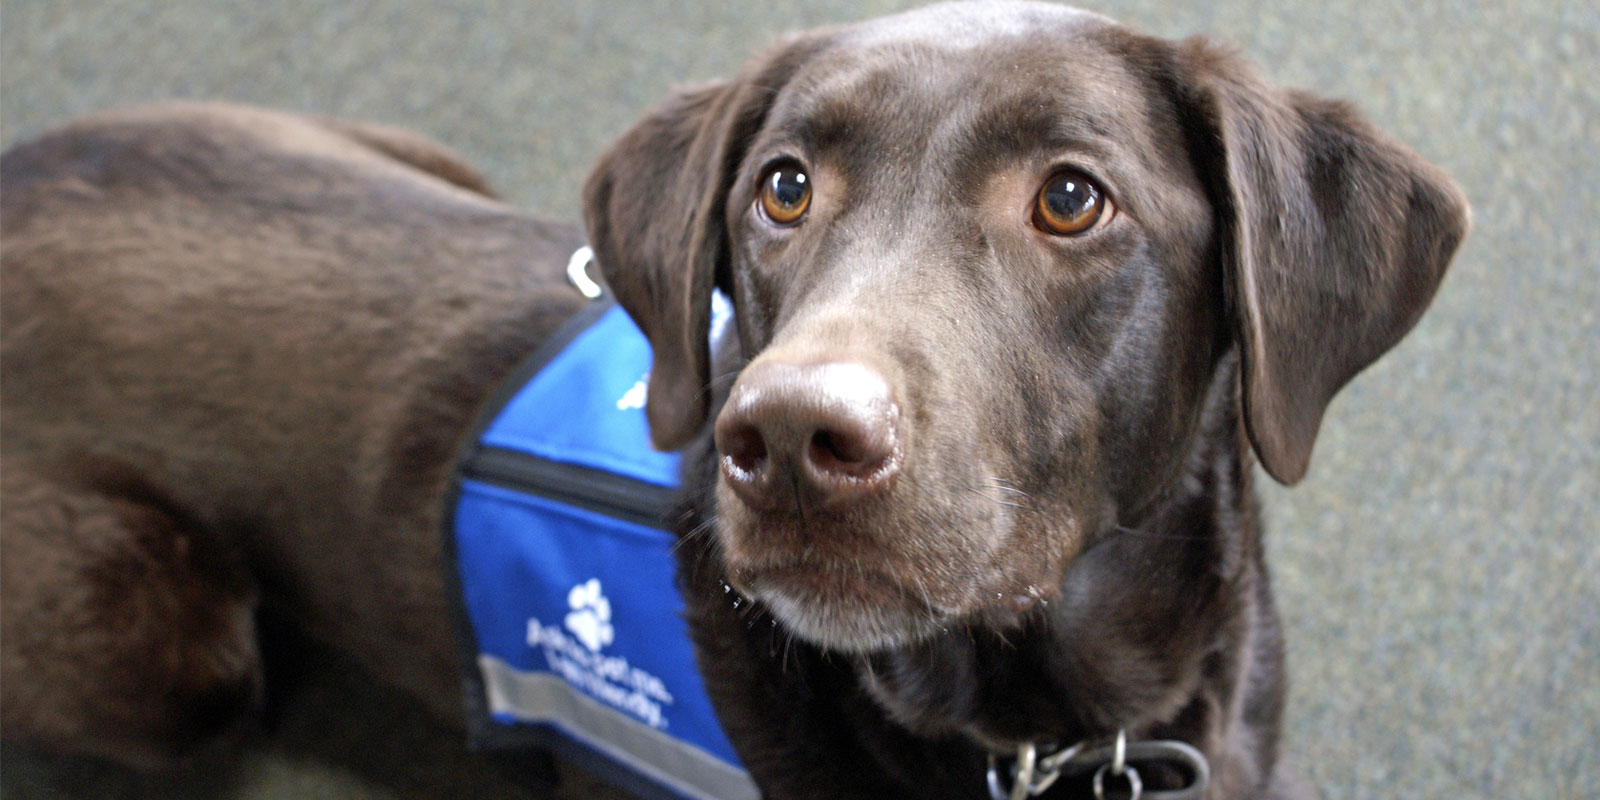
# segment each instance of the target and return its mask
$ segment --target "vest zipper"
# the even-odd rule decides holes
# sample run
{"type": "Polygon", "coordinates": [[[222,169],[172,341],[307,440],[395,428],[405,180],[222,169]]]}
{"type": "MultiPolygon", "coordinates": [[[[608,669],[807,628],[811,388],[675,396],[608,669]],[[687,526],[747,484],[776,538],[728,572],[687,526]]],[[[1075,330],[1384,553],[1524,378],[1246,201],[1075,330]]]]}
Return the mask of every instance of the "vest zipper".
{"type": "Polygon", "coordinates": [[[474,448],[461,466],[460,477],[531,494],[644,526],[671,532],[670,515],[677,502],[679,490],[577,465],[557,462],[513,450],[481,445],[474,448]]]}

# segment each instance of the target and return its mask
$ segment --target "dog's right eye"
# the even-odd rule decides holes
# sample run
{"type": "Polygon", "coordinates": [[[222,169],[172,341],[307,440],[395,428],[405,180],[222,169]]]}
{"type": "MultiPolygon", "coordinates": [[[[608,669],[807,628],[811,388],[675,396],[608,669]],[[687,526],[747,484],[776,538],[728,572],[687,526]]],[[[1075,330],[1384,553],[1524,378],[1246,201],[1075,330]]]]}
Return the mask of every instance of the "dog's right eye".
{"type": "Polygon", "coordinates": [[[762,181],[759,200],[760,211],[772,222],[781,226],[794,225],[802,219],[808,209],[812,194],[809,176],[798,165],[786,164],[770,169],[762,181]]]}
{"type": "Polygon", "coordinates": [[[1084,174],[1070,169],[1054,173],[1041,187],[1035,201],[1034,222],[1039,229],[1056,236],[1076,236],[1087,232],[1110,218],[1112,211],[1111,203],[1097,184],[1084,174]]]}

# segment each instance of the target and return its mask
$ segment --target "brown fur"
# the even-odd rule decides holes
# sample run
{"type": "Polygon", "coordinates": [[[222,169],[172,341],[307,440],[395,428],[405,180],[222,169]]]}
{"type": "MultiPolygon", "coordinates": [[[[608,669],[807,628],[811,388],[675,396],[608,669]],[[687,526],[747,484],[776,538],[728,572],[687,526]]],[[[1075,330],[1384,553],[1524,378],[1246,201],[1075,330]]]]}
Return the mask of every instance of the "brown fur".
{"type": "MultiPolygon", "coordinates": [[[[771,798],[982,797],[984,752],[1031,740],[1071,743],[1114,733],[1186,739],[1208,754],[1215,798],[1306,796],[1277,753],[1283,660],[1251,485],[1253,455],[1280,481],[1301,479],[1327,399],[1416,322],[1466,228],[1466,206],[1446,177],[1342,106],[1266,85],[1235,57],[1204,43],[1152,40],[1094,17],[1039,3],[954,4],[785,40],[733,80],[678,95],[620,138],[585,189],[588,230],[609,283],[656,347],[648,411],[658,443],[690,446],[691,493],[680,567],[702,668],[731,741],[771,798]],[[745,503],[721,475],[707,426],[749,364],[861,364],[883,379],[903,449],[895,478],[843,507],[745,503]],[[1081,239],[1043,237],[1024,213],[1041,180],[1065,163],[1101,178],[1118,213],[1081,239]],[[751,212],[761,171],[780,156],[805,163],[817,180],[809,218],[779,232],[751,212]],[[739,328],[715,353],[705,344],[713,285],[735,298],[739,328]],[[759,601],[734,607],[729,585],[759,601]]],[[[236,737],[263,693],[254,612],[265,607],[458,725],[460,702],[437,525],[451,456],[475,413],[509,369],[583,302],[558,276],[578,232],[528,219],[492,199],[481,176],[433,143],[393,130],[230,107],[179,105],[97,115],[16,147],[0,159],[3,292],[3,557],[0,561],[0,720],[6,736],[143,765],[168,764],[236,737]]]]}

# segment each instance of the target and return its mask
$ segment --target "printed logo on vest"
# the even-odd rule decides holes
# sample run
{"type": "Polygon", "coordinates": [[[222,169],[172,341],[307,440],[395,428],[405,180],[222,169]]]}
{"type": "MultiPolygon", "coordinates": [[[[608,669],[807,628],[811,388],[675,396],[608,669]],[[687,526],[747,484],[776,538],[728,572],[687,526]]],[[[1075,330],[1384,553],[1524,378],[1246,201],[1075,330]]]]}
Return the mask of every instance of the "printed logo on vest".
{"type": "Polygon", "coordinates": [[[616,403],[617,410],[622,411],[645,408],[646,403],[648,387],[648,373],[638,380],[616,403]]]}
{"type": "Polygon", "coordinates": [[[616,630],[612,624],[612,608],[599,579],[592,578],[571,588],[566,599],[569,609],[561,626],[546,624],[535,618],[528,619],[527,645],[541,649],[552,671],[570,684],[602,702],[619,709],[658,729],[668,727],[664,706],[671,706],[675,700],[661,679],[630,664],[625,657],[607,655],[600,652],[615,642],[616,630]]]}
{"type": "Polygon", "coordinates": [[[611,611],[609,600],[603,595],[599,579],[591,579],[585,583],[573,587],[568,595],[568,604],[572,611],[566,615],[564,622],[566,628],[594,654],[614,641],[614,629],[610,623],[611,611]]]}

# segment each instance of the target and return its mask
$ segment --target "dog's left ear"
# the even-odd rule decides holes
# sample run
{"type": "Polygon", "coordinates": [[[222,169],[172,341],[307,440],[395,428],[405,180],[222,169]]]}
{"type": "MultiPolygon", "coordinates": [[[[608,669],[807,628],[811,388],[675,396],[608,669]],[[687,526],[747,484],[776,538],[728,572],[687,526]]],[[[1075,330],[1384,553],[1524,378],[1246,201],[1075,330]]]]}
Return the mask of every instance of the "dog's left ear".
{"type": "Polygon", "coordinates": [[[1332,395],[1409,331],[1431,300],[1470,221],[1464,195],[1443,172],[1372,126],[1349,106],[1266,85],[1240,58],[1193,39],[1178,49],[1179,104],[1190,116],[1191,147],[1214,204],[1233,320],[1242,353],[1242,397],[1248,434],[1264,467],[1277,481],[1291,485],[1303,478],[1323,413],[1332,395]]]}
{"type": "Polygon", "coordinates": [[[728,266],[729,248],[725,226],[726,196],[737,168],[779,90],[821,42],[817,38],[796,38],[778,47],[734,80],[675,95],[627,132],[604,153],[584,186],[585,219],[597,262],[611,290],[650,341],[653,353],[646,408],[654,446],[665,451],[680,448],[700,430],[709,415],[709,331],[711,291],[728,266]]]}

